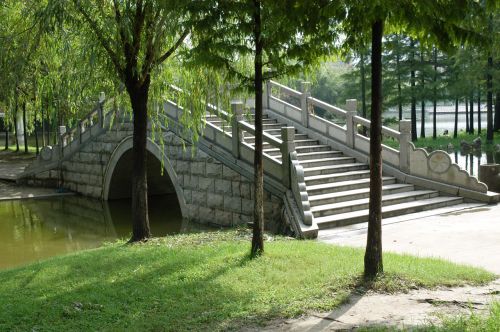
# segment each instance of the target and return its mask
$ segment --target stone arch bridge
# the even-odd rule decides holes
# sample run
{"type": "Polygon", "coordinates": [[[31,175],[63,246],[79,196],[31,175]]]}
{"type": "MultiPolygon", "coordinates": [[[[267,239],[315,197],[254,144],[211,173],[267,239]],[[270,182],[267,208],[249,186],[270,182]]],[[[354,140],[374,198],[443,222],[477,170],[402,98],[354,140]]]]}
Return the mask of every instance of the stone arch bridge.
{"type": "MultiPolygon", "coordinates": [[[[298,91],[271,81],[266,84],[263,100],[265,110],[264,123],[265,214],[268,227],[274,231],[289,231],[298,237],[309,238],[318,236],[318,232],[339,226],[368,221],[369,173],[369,138],[358,132],[360,126],[370,127],[369,121],[356,115],[356,100],[348,100],[344,110],[311,97],[306,84],[298,91]],[[318,114],[329,114],[325,118],[318,114]]],[[[201,223],[212,223],[223,226],[243,225],[253,220],[253,176],[254,128],[251,110],[244,116],[243,103],[233,103],[231,113],[207,104],[204,134],[194,147],[188,138],[183,137],[183,130],[178,120],[186,110],[178,107],[175,101],[168,100],[164,104],[163,116],[168,124],[162,131],[163,144],[151,135],[148,141],[148,186],[151,194],[174,193],[184,218],[201,223]]],[[[132,124],[127,116],[107,106],[102,99],[96,107],[71,130],[63,132],[57,145],[44,148],[35,162],[27,168],[17,181],[30,184],[60,187],[88,196],[105,200],[130,196],[130,181],[132,137],[132,124]]],[[[500,196],[488,190],[487,186],[454,164],[446,152],[437,150],[429,154],[422,149],[416,149],[410,141],[410,122],[402,120],[398,131],[384,127],[383,134],[399,143],[399,149],[383,146],[383,218],[430,210],[441,211],[497,202],[500,196]]]]}

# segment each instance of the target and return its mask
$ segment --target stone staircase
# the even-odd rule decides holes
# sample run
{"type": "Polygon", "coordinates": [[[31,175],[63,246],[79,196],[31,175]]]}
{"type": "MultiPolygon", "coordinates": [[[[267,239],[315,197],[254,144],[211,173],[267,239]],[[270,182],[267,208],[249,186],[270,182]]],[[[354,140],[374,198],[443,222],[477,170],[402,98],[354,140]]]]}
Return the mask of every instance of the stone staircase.
{"type": "MultiPolygon", "coordinates": [[[[320,230],[368,221],[369,187],[370,172],[368,164],[359,162],[353,157],[345,155],[343,152],[334,150],[331,146],[322,144],[318,140],[311,138],[306,134],[296,130],[294,143],[299,161],[304,170],[306,188],[315,222],[320,230]]],[[[419,188],[412,184],[399,183],[395,177],[383,176],[383,185],[382,212],[384,218],[392,217],[464,203],[462,197],[441,195],[438,191],[419,188]]],[[[264,131],[279,139],[281,134],[281,128],[287,125],[264,114],[263,123],[264,131]]],[[[231,124],[214,115],[207,114],[206,121],[231,134],[231,124]]],[[[264,153],[281,161],[282,155],[279,149],[264,143],[264,153]]],[[[244,142],[254,146],[255,138],[244,131],[243,136],[244,142]]],[[[250,115],[249,124],[254,122],[250,115]]]]}

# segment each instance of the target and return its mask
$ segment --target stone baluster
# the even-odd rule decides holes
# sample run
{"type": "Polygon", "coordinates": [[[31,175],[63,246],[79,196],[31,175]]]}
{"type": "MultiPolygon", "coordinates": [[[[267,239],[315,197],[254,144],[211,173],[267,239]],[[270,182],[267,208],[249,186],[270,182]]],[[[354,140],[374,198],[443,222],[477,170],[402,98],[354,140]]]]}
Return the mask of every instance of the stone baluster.
{"type": "Polygon", "coordinates": [[[232,118],[231,117],[232,133],[232,153],[235,158],[239,159],[240,155],[240,142],[242,142],[242,133],[239,129],[239,124],[237,123],[243,119],[243,104],[240,100],[235,102],[231,102],[232,118]]]}
{"type": "Polygon", "coordinates": [[[105,93],[103,92],[101,92],[99,98],[98,116],[98,120],[96,120],[100,123],[100,127],[103,128],[104,128],[104,110],[103,112],[105,97],[105,93]]]}
{"type": "Polygon", "coordinates": [[[311,96],[310,92],[310,88],[311,84],[312,83],[303,81],[302,83],[301,81],[301,99],[300,99],[302,115],[302,124],[305,128],[309,127],[309,115],[308,104],[307,99],[311,96]]]}
{"type": "Polygon", "coordinates": [[[346,142],[347,146],[354,149],[355,145],[356,126],[353,119],[357,114],[357,100],[355,99],[349,99],[347,100],[346,101],[346,142]]]}
{"type": "Polygon", "coordinates": [[[267,81],[265,81],[263,95],[263,107],[264,109],[268,109],[269,107],[269,102],[271,94],[271,84],[269,80],[267,81]]]}
{"type": "Polygon", "coordinates": [[[290,182],[291,169],[290,154],[295,151],[295,142],[294,144],[295,136],[295,127],[282,127],[281,130],[282,148],[281,146],[282,160],[282,180],[283,184],[286,188],[290,188],[291,185],[290,182]]]}
{"type": "Polygon", "coordinates": [[[410,164],[409,155],[410,151],[411,133],[411,120],[400,120],[399,125],[400,136],[399,140],[400,146],[399,150],[400,166],[400,170],[404,172],[409,172],[410,164]]]}

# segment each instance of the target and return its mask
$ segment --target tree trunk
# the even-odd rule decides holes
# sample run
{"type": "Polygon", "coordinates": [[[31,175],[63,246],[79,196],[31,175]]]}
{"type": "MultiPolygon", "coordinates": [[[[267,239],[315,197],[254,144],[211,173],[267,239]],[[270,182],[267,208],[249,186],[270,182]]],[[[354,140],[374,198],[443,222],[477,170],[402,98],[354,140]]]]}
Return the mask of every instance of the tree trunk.
{"type": "Polygon", "coordinates": [[[41,120],[42,138],[42,147],[44,147],[46,146],[45,135],[45,124],[44,107],[44,99],[42,99],[41,102],[41,120]]]}
{"type": "Polygon", "coordinates": [[[34,115],[34,132],[35,138],[36,154],[38,157],[39,153],[39,141],[38,137],[37,122],[37,113],[35,110],[34,115]]]}
{"type": "Polygon", "coordinates": [[[433,86],[433,139],[435,140],[437,137],[437,85],[437,49],[435,48],[433,49],[434,57],[433,56],[434,63],[434,67],[433,86]]]}
{"type": "Polygon", "coordinates": [[[466,127],[466,133],[468,133],[470,132],[469,121],[469,117],[468,104],[469,106],[468,100],[469,99],[465,98],[465,111],[466,127]]]}
{"type": "Polygon", "coordinates": [[[16,98],[15,104],[14,121],[14,130],[16,146],[16,150],[14,151],[18,152],[19,150],[18,130],[17,125],[17,117],[18,109],[17,96],[16,98]]]}
{"type": "Polygon", "coordinates": [[[253,0],[254,8],[254,35],[255,47],[254,70],[255,114],[255,143],[254,166],[254,214],[253,233],[251,249],[251,257],[255,257],[261,255],[264,251],[264,243],[263,239],[264,227],[263,188],[263,133],[262,118],[263,114],[262,93],[263,80],[262,73],[262,51],[261,28],[261,5],[260,0],[253,0]]]}
{"type": "Polygon", "coordinates": [[[382,214],[382,148],[381,144],[382,114],[382,53],[383,21],[379,20],[372,25],[372,70],[371,87],[372,89],[370,143],[370,180],[369,213],[367,242],[364,260],[364,274],[366,278],[373,278],[383,271],[382,252],[382,232],[381,228],[382,214]]]}
{"type": "Polygon", "coordinates": [[[422,49],[420,54],[420,58],[422,69],[420,73],[421,77],[421,125],[420,136],[421,138],[425,138],[425,88],[425,83],[424,64],[424,60],[423,49],[422,49]]]}
{"type": "Polygon", "coordinates": [[[417,134],[416,111],[416,106],[415,85],[415,81],[414,58],[414,53],[415,43],[412,39],[410,43],[411,53],[410,63],[411,65],[411,74],[410,81],[411,89],[410,87],[411,97],[411,132],[412,130],[411,135],[412,141],[416,141],[417,139],[417,134]]]}
{"type": "Polygon", "coordinates": [[[455,100],[455,110],[454,127],[454,132],[453,137],[456,138],[457,138],[458,132],[458,114],[459,104],[459,100],[457,97],[455,100]]]}
{"type": "Polygon", "coordinates": [[[500,130],[500,91],[499,89],[496,93],[495,104],[495,118],[494,127],[494,131],[500,130]]]}
{"type": "Polygon", "coordinates": [[[400,70],[400,59],[399,38],[399,34],[396,38],[396,69],[397,75],[398,103],[398,115],[400,121],[403,117],[402,98],[401,75],[400,70]]]}
{"type": "Polygon", "coordinates": [[[477,96],[477,109],[478,135],[480,135],[482,130],[481,115],[481,96],[480,85],[478,85],[477,96]]]}
{"type": "MultiPolygon", "coordinates": [[[[364,51],[363,49],[360,53],[360,59],[361,65],[360,69],[361,75],[361,89],[362,109],[362,117],[365,118],[367,117],[366,98],[366,85],[365,64],[364,51]]],[[[364,125],[363,128],[363,135],[367,137],[367,129],[364,125]]]]}
{"type": "Polygon", "coordinates": [[[469,101],[470,103],[469,115],[470,117],[469,122],[469,126],[470,134],[474,134],[474,118],[473,114],[474,104],[474,99],[473,92],[471,92],[469,101]]]}
{"type": "Polygon", "coordinates": [[[493,61],[491,54],[488,58],[487,84],[487,143],[493,143],[494,134],[493,133],[493,112],[492,105],[493,107],[492,88],[492,81],[493,61]]]}
{"type": "Polygon", "coordinates": [[[27,103],[23,102],[22,110],[23,122],[23,131],[24,143],[24,147],[25,153],[28,153],[28,140],[27,133],[26,114],[26,104],[27,103]]]}
{"type": "Polygon", "coordinates": [[[134,117],[133,124],[133,158],[132,181],[132,223],[133,229],[132,236],[129,242],[143,241],[151,237],[148,214],[148,199],[147,176],[147,127],[148,123],[147,106],[150,81],[149,75],[141,87],[136,80],[132,79],[128,80],[127,88],[130,98],[134,117]]]}
{"type": "Polygon", "coordinates": [[[4,116],[5,133],[5,150],[8,150],[9,146],[9,130],[7,118],[4,116]]]}

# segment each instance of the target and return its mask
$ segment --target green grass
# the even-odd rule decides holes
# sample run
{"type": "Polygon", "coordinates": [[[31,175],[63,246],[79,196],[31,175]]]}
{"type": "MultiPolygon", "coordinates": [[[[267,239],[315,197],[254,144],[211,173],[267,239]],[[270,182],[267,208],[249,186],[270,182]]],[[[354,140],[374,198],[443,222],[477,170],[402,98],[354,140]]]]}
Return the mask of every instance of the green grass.
{"type": "MultiPolygon", "coordinates": [[[[446,150],[449,143],[452,143],[456,149],[460,149],[460,142],[464,140],[470,143],[476,138],[480,135],[482,142],[482,147],[487,150],[490,146],[486,144],[486,131],[484,128],[481,135],[475,134],[468,134],[463,131],[460,131],[457,136],[457,138],[453,138],[453,133],[449,136],[437,136],[435,140],[432,137],[420,138],[414,143],[416,147],[426,148],[430,147],[433,151],[437,149],[446,150]]],[[[399,142],[391,138],[385,138],[382,143],[393,148],[399,149],[399,142]]],[[[493,144],[500,144],[500,133],[496,132],[494,135],[494,139],[493,144]]]]}
{"type": "Polygon", "coordinates": [[[152,240],[145,244],[129,245],[122,243],[109,244],[101,248],[55,258],[23,267],[0,272],[0,331],[103,330],[169,331],[198,330],[202,331],[233,329],[250,324],[262,324],[271,318],[294,317],[314,311],[330,310],[345,301],[351,292],[372,289],[388,292],[404,291],[418,287],[451,286],[469,283],[475,284],[489,282],[496,276],[481,269],[457,265],[439,259],[425,259],[404,255],[384,254],[385,275],[371,284],[362,281],[363,250],[346,247],[331,246],[313,241],[300,241],[277,238],[266,242],[266,253],[261,257],[251,261],[248,256],[250,246],[248,231],[235,231],[172,236],[152,240]]]}

